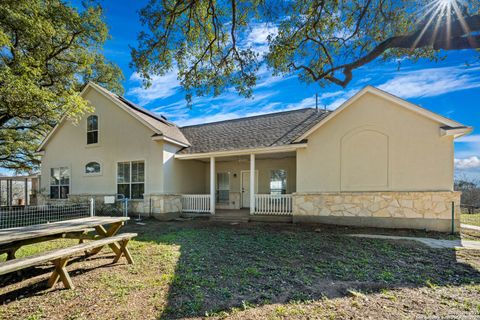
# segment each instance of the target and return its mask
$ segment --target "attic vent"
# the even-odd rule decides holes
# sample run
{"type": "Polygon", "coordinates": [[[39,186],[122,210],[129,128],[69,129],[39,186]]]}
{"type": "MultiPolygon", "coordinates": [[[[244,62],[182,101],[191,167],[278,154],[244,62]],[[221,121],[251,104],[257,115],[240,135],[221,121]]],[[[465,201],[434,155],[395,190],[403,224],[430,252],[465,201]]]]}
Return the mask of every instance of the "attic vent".
{"type": "Polygon", "coordinates": [[[161,118],[167,121],[169,120],[165,117],[166,116],[161,115],[161,118]]]}

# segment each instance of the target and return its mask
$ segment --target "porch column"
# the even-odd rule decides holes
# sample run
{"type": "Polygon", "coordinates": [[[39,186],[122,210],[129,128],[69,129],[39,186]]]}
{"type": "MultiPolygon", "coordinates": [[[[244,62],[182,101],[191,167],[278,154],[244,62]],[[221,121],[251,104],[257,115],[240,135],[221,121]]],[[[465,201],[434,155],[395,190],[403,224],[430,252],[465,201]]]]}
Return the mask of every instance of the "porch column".
{"type": "Polygon", "coordinates": [[[255,210],[255,154],[251,154],[250,157],[250,214],[254,214],[255,210]]]}
{"type": "Polygon", "coordinates": [[[210,210],[211,214],[215,214],[215,202],[216,204],[215,197],[215,157],[210,157],[210,210]]]}

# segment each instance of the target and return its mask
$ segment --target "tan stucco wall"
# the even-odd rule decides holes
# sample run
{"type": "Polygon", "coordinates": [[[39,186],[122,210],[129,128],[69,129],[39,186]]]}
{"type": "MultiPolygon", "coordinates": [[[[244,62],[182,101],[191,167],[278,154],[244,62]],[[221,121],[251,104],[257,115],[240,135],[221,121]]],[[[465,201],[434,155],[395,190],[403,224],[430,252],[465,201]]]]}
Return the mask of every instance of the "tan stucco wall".
{"type": "Polygon", "coordinates": [[[175,154],[179,149],[178,147],[165,143],[163,146],[163,192],[166,193],[191,194],[198,194],[205,193],[205,171],[208,165],[204,162],[197,160],[181,160],[174,158],[175,154]]]}
{"type": "Polygon", "coordinates": [[[125,111],[116,106],[110,101],[94,90],[90,89],[85,96],[95,109],[94,114],[98,115],[99,127],[99,145],[86,145],[86,115],[76,124],[66,121],[56,132],[45,147],[45,154],[42,158],[41,174],[42,173],[41,185],[43,193],[49,193],[50,168],[66,166],[71,169],[70,194],[116,194],[116,174],[117,162],[141,160],[145,160],[145,193],[163,193],[161,182],[162,178],[162,162],[163,152],[162,143],[150,140],[153,132],[125,111]],[[100,162],[102,169],[102,174],[94,176],[88,176],[84,174],[84,166],[91,161],[100,162]]]}
{"type": "Polygon", "coordinates": [[[453,138],[449,136],[440,136],[440,124],[375,95],[367,93],[308,137],[308,148],[297,150],[297,192],[374,191],[408,191],[453,190],[453,138]]]}

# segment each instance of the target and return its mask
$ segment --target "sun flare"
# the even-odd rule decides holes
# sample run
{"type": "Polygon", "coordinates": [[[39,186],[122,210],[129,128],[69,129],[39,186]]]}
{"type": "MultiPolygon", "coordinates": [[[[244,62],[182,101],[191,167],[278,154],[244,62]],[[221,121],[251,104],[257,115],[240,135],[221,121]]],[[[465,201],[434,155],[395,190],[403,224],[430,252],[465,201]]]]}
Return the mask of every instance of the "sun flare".
{"type": "Polygon", "coordinates": [[[432,44],[437,37],[444,37],[447,43],[449,43],[451,36],[451,29],[452,21],[458,20],[465,34],[469,34],[470,30],[463,16],[461,8],[466,5],[465,0],[433,0],[423,9],[419,18],[420,23],[424,25],[422,30],[418,36],[412,47],[413,50],[423,38],[427,30],[430,30],[433,26],[433,32],[431,35],[431,40],[432,44]],[[443,34],[439,34],[439,29],[442,24],[446,24],[446,30],[443,34]]]}

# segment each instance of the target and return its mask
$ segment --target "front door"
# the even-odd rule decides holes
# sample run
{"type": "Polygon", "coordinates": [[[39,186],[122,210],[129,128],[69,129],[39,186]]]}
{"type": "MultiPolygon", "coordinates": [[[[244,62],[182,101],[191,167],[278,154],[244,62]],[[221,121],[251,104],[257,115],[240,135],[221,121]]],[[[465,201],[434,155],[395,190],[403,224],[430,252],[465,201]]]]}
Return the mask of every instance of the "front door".
{"type": "MultiPolygon", "coordinates": [[[[250,208],[250,171],[242,171],[241,187],[242,195],[242,207],[246,208],[250,208]]],[[[258,172],[256,169],[255,174],[255,193],[258,189],[258,172]]]]}

